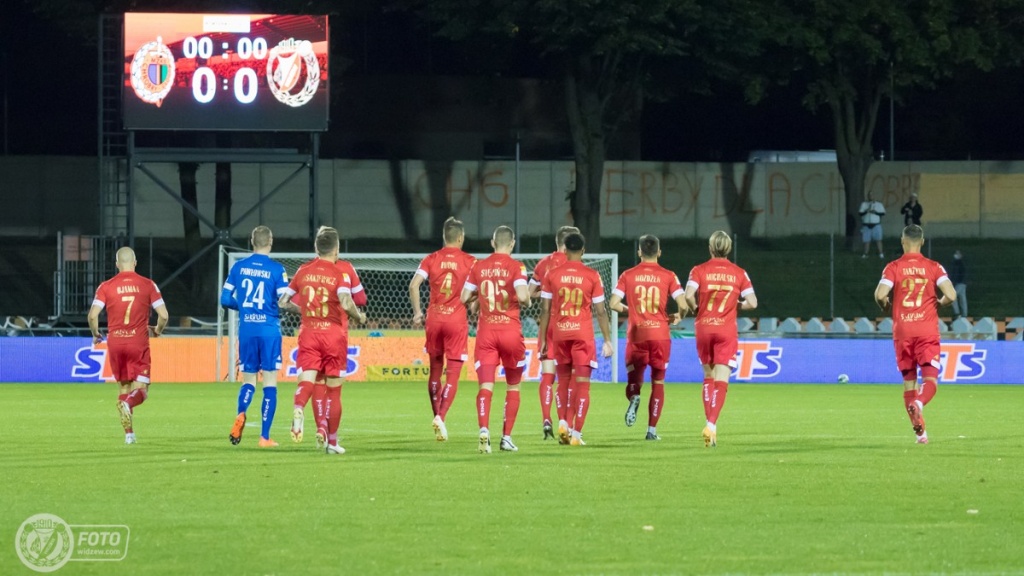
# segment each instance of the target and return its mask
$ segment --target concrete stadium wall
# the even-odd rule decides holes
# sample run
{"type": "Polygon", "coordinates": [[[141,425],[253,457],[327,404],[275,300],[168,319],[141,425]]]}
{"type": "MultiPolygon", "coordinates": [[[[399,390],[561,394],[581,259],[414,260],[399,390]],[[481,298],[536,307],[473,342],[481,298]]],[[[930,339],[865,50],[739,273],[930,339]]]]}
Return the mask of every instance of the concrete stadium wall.
{"type": "MultiPolygon", "coordinates": [[[[761,238],[845,231],[842,181],[834,163],[663,163],[607,161],[601,201],[603,236],[632,237],[648,232],[667,237],[704,237],[717,228],[761,238]]],[[[425,162],[421,161],[325,160],[320,165],[318,223],[336,225],[345,237],[405,238],[407,227],[414,238],[429,239],[437,234],[437,224],[452,213],[466,222],[470,236],[487,236],[497,224],[516,224],[516,165],[510,161],[425,162]],[[405,225],[398,206],[409,206],[405,225]]],[[[924,210],[923,222],[930,236],[961,237],[1021,237],[1024,218],[1024,162],[877,162],[868,173],[867,186],[888,209],[883,224],[886,236],[896,236],[904,223],[898,209],[916,191],[924,210]]],[[[74,228],[94,234],[98,219],[95,160],[87,158],[0,159],[0,205],[24,209],[0,211],[0,235],[51,234],[60,229],[74,228]]],[[[570,220],[567,194],[574,182],[574,164],[568,161],[528,161],[519,165],[519,234],[545,234],[570,220]]],[[[308,233],[308,180],[304,172],[274,194],[267,203],[240,223],[233,235],[243,236],[258,223],[270,224],[279,238],[305,238],[308,233]]],[[[148,176],[136,170],[134,181],[137,236],[176,237],[182,235],[181,206],[148,176]]],[[[295,172],[295,166],[238,164],[232,167],[233,215],[239,216],[295,172]]],[[[214,207],[214,164],[203,164],[197,173],[200,211],[212,219],[214,207]]],[[[178,181],[176,164],[151,164],[147,166],[174,190],[178,181]]]]}

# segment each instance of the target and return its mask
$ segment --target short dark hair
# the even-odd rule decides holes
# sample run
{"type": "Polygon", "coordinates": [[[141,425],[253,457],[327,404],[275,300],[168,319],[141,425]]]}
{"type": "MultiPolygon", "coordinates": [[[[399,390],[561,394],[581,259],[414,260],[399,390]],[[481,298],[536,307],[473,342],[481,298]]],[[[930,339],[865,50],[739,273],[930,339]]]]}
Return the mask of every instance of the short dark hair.
{"type": "Polygon", "coordinates": [[[565,241],[566,237],[574,233],[580,234],[580,230],[574,226],[570,226],[566,225],[559,228],[556,232],[556,248],[561,248],[565,246],[565,241]]]}
{"type": "Polygon", "coordinates": [[[643,257],[651,258],[657,256],[660,249],[660,241],[655,235],[645,234],[639,238],[639,248],[643,257]]]}
{"type": "Polygon", "coordinates": [[[924,237],[924,233],[922,227],[916,224],[912,224],[905,227],[902,233],[903,237],[909,240],[917,242],[922,241],[924,237]]]}
{"type": "Polygon", "coordinates": [[[575,253],[583,251],[585,244],[585,239],[583,235],[578,232],[568,234],[564,240],[564,244],[566,251],[575,253]]]}
{"type": "Polygon", "coordinates": [[[452,243],[458,240],[459,236],[464,235],[464,225],[462,221],[458,220],[454,217],[450,217],[444,222],[443,229],[443,238],[445,243],[452,243]]]}
{"type": "Polygon", "coordinates": [[[501,247],[503,248],[511,245],[515,238],[515,234],[511,227],[505,225],[501,225],[496,228],[493,234],[492,239],[496,248],[501,247]]]}
{"type": "Polygon", "coordinates": [[[339,247],[339,235],[337,229],[330,227],[321,227],[315,239],[315,249],[318,256],[325,256],[339,247]]]}

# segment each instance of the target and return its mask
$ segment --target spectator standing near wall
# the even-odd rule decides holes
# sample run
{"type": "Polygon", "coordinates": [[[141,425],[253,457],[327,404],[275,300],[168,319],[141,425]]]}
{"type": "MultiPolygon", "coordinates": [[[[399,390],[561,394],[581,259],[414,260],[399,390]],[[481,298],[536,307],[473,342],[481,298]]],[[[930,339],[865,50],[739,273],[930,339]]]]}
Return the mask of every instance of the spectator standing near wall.
{"type": "Polygon", "coordinates": [[[904,217],[904,225],[907,226],[913,224],[921,226],[921,218],[923,214],[923,209],[918,200],[918,193],[912,193],[908,201],[903,206],[901,209],[901,213],[904,217]]]}
{"type": "Polygon", "coordinates": [[[862,239],[864,246],[864,250],[862,258],[867,258],[871,241],[874,240],[877,245],[879,258],[884,258],[884,254],[882,244],[882,235],[881,218],[885,213],[885,209],[882,203],[874,200],[871,192],[869,191],[865,200],[861,205],[859,209],[862,225],[862,239]]]}

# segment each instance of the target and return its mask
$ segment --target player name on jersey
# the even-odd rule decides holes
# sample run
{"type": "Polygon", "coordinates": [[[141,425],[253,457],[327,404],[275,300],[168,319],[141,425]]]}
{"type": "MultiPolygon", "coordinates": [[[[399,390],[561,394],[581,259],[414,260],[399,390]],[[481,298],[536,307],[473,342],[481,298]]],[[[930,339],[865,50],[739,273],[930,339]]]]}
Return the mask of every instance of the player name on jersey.
{"type": "Polygon", "coordinates": [[[269,271],[249,268],[241,268],[239,273],[244,276],[248,276],[271,279],[271,274],[269,271]]]}

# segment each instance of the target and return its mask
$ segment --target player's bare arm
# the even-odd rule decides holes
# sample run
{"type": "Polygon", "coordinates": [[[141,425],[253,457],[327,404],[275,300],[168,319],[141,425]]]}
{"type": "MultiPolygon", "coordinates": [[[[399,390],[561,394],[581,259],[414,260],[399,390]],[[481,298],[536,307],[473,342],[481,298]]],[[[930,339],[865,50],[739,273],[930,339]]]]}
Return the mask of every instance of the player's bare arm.
{"type": "MultiPolygon", "coordinates": [[[[889,311],[891,304],[889,296],[891,291],[891,287],[880,282],[876,288],[874,296],[876,303],[882,311],[889,311]]],[[[954,297],[955,299],[955,292],[954,297]]]]}
{"type": "Polygon", "coordinates": [[[530,305],[531,301],[531,294],[530,290],[527,286],[523,285],[515,286],[516,295],[519,301],[521,307],[526,307],[530,305]]]}
{"type": "Polygon", "coordinates": [[[546,335],[550,319],[550,308],[551,304],[550,299],[542,298],[540,305],[540,310],[538,334],[538,348],[541,355],[546,355],[547,349],[546,335]]]}
{"type": "Polygon", "coordinates": [[[686,306],[686,310],[691,313],[694,313],[697,309],[698,304],[696,298],[697,288],[691,285],[688,285],[683,296],[686,306]]]}
{"type": "Polygon", "coordinates": [[[609,300],[609,308],[617,313],[622,314],[627,312],[627,308],[622,302],[622,298],[617,294],[612,294],[609,300]]]}
{"type": "Polygon", "coordinates": [[[604,341],[602,347],[602,355],[607,358],[612,356],[614,351],[611,342],[611,333],[608,315],[602,302],[594,305],[594,309],[602,335],[604,341]]]}
{"type": "Polygon", "coordinates": [[[757,308],[758,303],[756,295],[752,292],[739,301],[740,303],[740,310],[753,310],[757,308]]]}
{"type": "Polygon", "coordinates": [[[424,319],[420,299],[419,289],[424,279],[420,274],[415,274],[409,284],[409,296],[413,314],[412,320],[415,325],[422,325],[424,319]]]}
{"type": "Polygon", "coordinates": [[[684,294],[677,296],[674,300],[678,307],[678,311],[668,316],[672,325],[676,325],[680,323],[682,319],[686,317],[690,310],[684,294]]]}
{"type": "Polygon", "coordinates": [[[360,324],[365,324],[367,318],[364,312],[357,307],[350,294],[345,292],[339,293],[339,299],[342,309],[348,314],[349,318],[354,320],[360,324]]]}
{"type": "Polygon", "coordinates": [[[93,339],[93,343],[100,343],[103,339],[99,329],[99,316],[102,309],[100,306],[92,305],[88,313],[87,318],[88,323],[93,339]]]}
{"type": "Polygon", "coordinates": [[[155,326],[149,327],[150,335],[155,338],[161,336],[164,331],[169,320],[169,314],[165,305],[162,304],[155,308],[157,315],[157,322],[155,326]]]}
{"type": "Polygon", "coordinates": [[[937,301],[938,307],[943,307],[952,304],[956,299],[956,293],[952,282],[948,280],[938,283],[938,287],[942,295],[937,301]]]}
{"type": "Polygon", "coordinates": [[[286,294],[280,298],[278,305],[280,310],[286,312],[292,313],[297,315],[301,315],[301,309],[295,303],[291,302],[292,295],[288,295],[286,294]]]}

